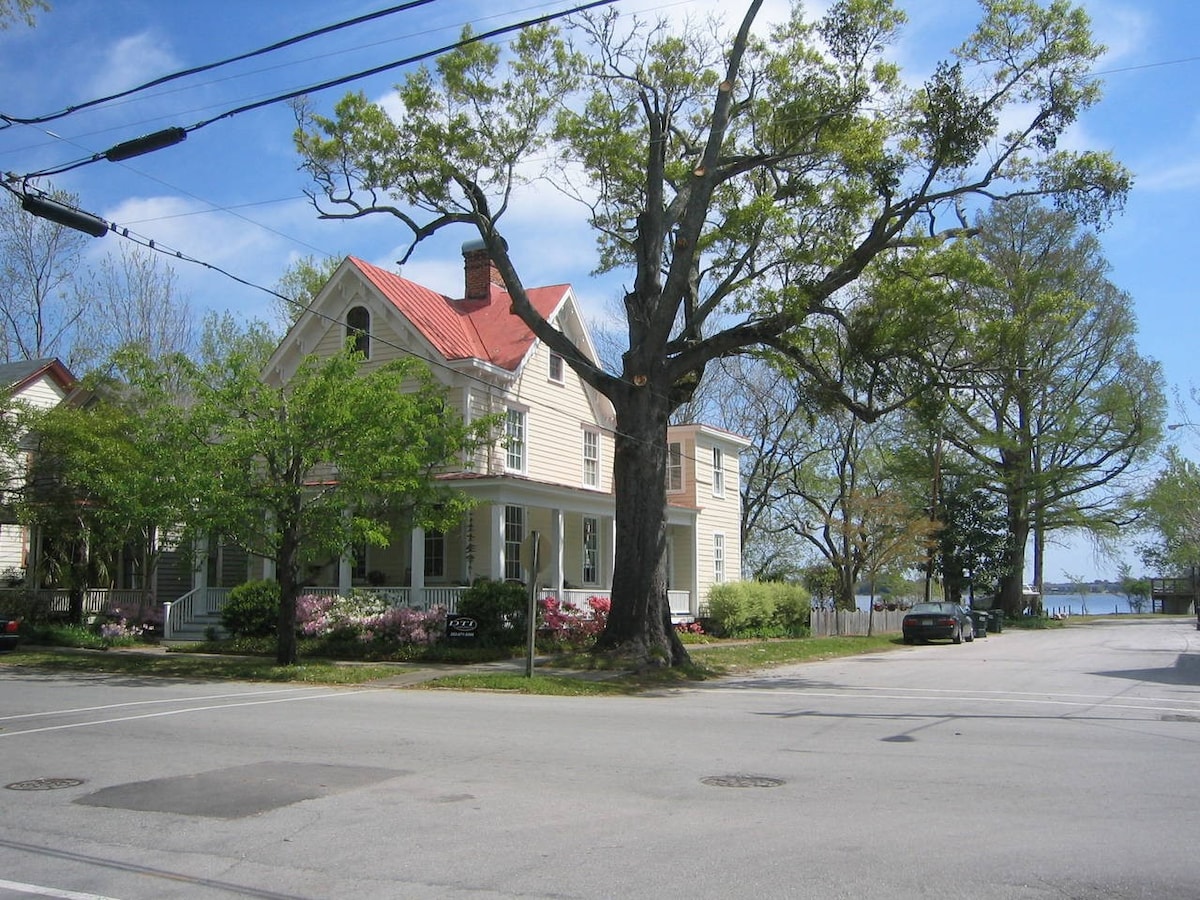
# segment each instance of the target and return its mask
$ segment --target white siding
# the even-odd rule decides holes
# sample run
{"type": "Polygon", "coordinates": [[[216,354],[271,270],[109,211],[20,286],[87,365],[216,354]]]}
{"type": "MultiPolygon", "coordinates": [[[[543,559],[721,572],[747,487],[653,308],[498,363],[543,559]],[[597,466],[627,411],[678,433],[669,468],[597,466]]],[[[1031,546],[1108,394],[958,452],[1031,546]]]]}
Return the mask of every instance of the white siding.
{"type": "Polygon", "coordinates": [[[527,475],[534,480],[583,488],[583,433],[586,426],[600,432],[600,493],[612,490],[613,443],[611,434],[596,417],[583,384],[569,366],[565,369],[563,383],[549,379],[549,350],[539,343],[522,370],[513,393],[513,399],[529,410],[527,418],[527,475]]]}

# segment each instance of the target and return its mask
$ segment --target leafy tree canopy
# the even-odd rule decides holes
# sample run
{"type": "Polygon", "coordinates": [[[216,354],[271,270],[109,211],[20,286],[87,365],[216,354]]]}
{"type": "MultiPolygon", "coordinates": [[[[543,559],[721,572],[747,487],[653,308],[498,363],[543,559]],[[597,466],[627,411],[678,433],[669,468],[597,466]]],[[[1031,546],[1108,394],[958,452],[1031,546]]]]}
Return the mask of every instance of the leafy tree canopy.
{"type": "MultiPolygon", "coordinates": [[[[599,647],[646,661],[684,662],[687,653],[668,627],[664,541],[665,430],[673,409],[690,400],[710,361],[755,349],[772,348],[835,397],[842,389],[817,363],[805,323],[824,320],[852,350],[876,357],[920,355],[921,342],[874,341],[903,334],[877,315],[854,312],[848,288],[875,264],[920,246],[951,241],[967,233],[959,207],[991,198],[1044,194],[1085,221],[1100,221],[1122,203],[1131,179],[1107,154],[1058,150],[1062,132],[1100,97],[1098,82],[1087,75],[1103,49],[1091,39],[1086,13],[1064,1],[984,0],[979,27],[920,85],[907,84],[885,52],[906,24],[904,14],[887,0],[842,0],[811,22],[798,4],[787,21],[755,31],[762,0],[753,0],[735,31],[672,30],[664,23],[627,22],[614,12],[575,20],[566,41],[552,28],[527,29],[504,55],[497,47],[469,43],[398,85],[395,117],[360,94],[346,95],[327,116],[301,106],[295,140],[322,217],[390,216],[410,234],[410,255],[423,240],[450,226],[467,226],[482,238],[513,300],[513,311],[586,382],[611,399],[617,418],[615,461],[617,534],[613,607],[599,647]],[[626,346],[619,372],[605,371],[534,310],[503,232],[515,193],[541,177],[580,200],[597,235],[600,269],[626,272],[626,346]]],[[[878,415],[877,409],[844,399],[861,417],[878,415]]]]}

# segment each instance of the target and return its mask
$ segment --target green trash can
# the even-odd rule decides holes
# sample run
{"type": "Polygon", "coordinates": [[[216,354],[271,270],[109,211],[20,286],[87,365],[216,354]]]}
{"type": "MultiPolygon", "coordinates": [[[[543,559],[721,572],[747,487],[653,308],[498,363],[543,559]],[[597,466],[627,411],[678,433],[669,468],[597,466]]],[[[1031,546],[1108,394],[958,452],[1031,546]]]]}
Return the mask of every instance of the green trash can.
{"type": "Polygon", "coordinates": [[[1003,609],[993,609],[989,610],[989,615],[990,621],[989,626],[992,631],[996,633],[1002,632],[1003,626],[1004,614],[1003,609]]]}
{"type": "Polygon", "coordinates": [[[981,610],[971,610],[971,616],[973,621],[974,633],[975,638],[987,637],[988,623],[989,615],[987,611],[981,610]]]}

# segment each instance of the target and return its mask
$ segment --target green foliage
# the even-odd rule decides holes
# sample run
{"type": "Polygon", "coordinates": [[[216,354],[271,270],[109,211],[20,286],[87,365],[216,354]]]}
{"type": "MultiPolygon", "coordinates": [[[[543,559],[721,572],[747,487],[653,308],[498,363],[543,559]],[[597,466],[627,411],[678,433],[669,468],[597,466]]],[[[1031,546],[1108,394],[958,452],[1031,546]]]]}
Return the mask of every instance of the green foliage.
{"type": "Polygon", "coordinates": [[[799,585],[780,583],[732,582],[714,585],[710,592],[708,606],[709,618],[720,636],[737,638],[798,637],[807,636],[811,611],[811,597],[807,590],[799,585]]]}
{"type": "Polygon", "coordinates": [[[335,272],[343,260],[342,255],[319,258],[309,255],[294,262],[281,277],[275,287],[276,294],[286,298],[274,297],[273,302],[277,320],[287,328],[294,324],[335,272]]]}
{"type": "Polygon", "coordinates": [[[32,590],[8,591],[4,596],[4,613],[22,621],[23,625],[37,625],[50,622],[52,618],[50,595],[46,593],[39,593],[32,590]]]}
{"type": "Polygon", "coordinates": [[[260,580],[244,583],[233,588],[227,601],[221,612],[222,627],[233,637],[260,637],[277,634],[280,612],[280,587],[278,581],[260,580]]]}
{"type": "Polygon", "coordinates": [[[1200,467],[1174,447],[1166,453],[1163,466],[1139,503],[1143,514],[1144,532],[1148,537],[1139,549],[1144,564],[1153,571],[1164,575],[1182,573],[1190,567],[1200,565],[1200,467]]]}
{"type": "Polygon", "coordinates": [[[0,30],[6,29],[13,21],[20,21],[29,27],[35,27],[35,10],[49,11],[51,5],[45,0],[0,0],[0,30]]]}
{"type": "Polygon", "coordinates": [[[480,578],[458,599],[457,614],[475,618],[478,623],[477,642],[484,646],[511,647],[518,646],[527,640],[526,626],[529,600],[527,588],[521,584],[480,578]]]}
{"type": "Polygon", "coordinates": [[[838,572],[834,567],[828,564],[816,564],[807,566],[802,573],[801,582],[810,595],[812,599],[822,606],[836,597],[838,588],[838,572]]]}
{"type": "MultiPolygon", "coordinates": [[[[292,620],[304,567],[337,557],[360,542],[384,547],[392,540],[391,524],[406,516],[427,529],[445,530],[455,524],[470,504],[465,495],[433,477],[489,433],[491,419],[463,422],[426,366],[410,356],[380,365],[347,350],[325,358],[305,357],[283,383],[262,373],[274,346],[268,331],[258,324],[243,329],[229,320],[209,319],[197,361],[178,357],[157,361],[133,354],[122,367],[143,416],[158,421],[167,437],[160,452],[176,454],[181,475],[189,479],[189,503],[177,520],[198,536],[215,533],[248,552],[275,562],[284,614],[292,620]]],[[[278,662],[288,665],[296,660],[295,627],[280,629],[278,662]]]]}
{"type": "MultiPolygon", "coordinates": [[[[394,108],[351,93],[326,116],[300,108],[295,143],[326,218],[357,219],[376,212],[390,216],[410,234],[409,252],[444,228],[471,226],[482,238],[512,293],[512,309],[593,388],[613,402],[618,429],[663,432],[674,409],[690,400],[708,365],[719,359],[768,348],[786,356],[823,405],[839,402],[870,419],[904,401],[936,347],[922,336],[939,334],[919,307],[936,305],[919,290],[892,293],[870,309],[852,284],[888,259],[905,258],[917,244],[937,247],[965,239],[960,212],[990,198],[1046,195],[1091,221],[1119,207],[1130,185],[1130,174],[1104,154],[1059,151],[1063,130],[1099,99],[1098,81],[1087,75],[1104,49],[1091,39],[1086,16],[1065,2],[1002,0],[984,3],[976,30],[947,56],[924,85],[902,77],[888,46],[903,37],[904,17],[884,0],[833,3],[815,23],[798,2],[782,22],[761,22],[757,2],[734,30],[628,24],[613,10],[573,18],[570,41],[548,28],[526,29],[508,50],[466,43],[399,84],[394,108]],[[600,271],[624,269],[628,348],[620,372],[610,372],[541,317],[520,286],[520,261],[510,255],[502,220],[526,180],[542,175],[585,203],[597,239],[600,271]],[[845,366],[823,367],[817,333],[823,324],[847,351],[845,366]]],[[[660,635],[664,598],[644,587],[619,592],[601,645],[649,656],[682,649],[660,635]]],[[[641,523],[661,514],[661,448],[632,442],[619,456],[618,508],[641,523]]],[[[617,542],[616,568],[639,573],[629,584],[652,585],[648,573],[661,564],[660,530],[646,527],[644,537],[617,542]]]]}
{"type": "Polygon", "coordinates": [[[85,649],[105,649],[111,645],[95,628],[84,625],[57,624],[51,623],[31,624],[27,622],[22,624],[21,630],[25,644],[53,647],[67,647],[85,649]]]}

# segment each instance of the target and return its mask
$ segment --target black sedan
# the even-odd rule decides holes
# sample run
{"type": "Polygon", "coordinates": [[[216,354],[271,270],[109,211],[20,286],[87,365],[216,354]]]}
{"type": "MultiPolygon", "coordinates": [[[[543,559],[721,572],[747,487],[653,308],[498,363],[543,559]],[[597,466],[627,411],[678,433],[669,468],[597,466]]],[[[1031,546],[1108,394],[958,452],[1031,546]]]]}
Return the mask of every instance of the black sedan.
{"type": "Polygon", "coordinates": [[[19,620],[0,613],[0,651],[11,650],[16,647],[19,641],[19,620]]]}
{"type": "Polygon", "coordinates": [[[956,644],[974,639],[974,629],[970,612],[957,604],[946,602],[932,602],[915,604],[904,617],[902,625],[903,643],[910,644],[920,640],[949,639],[956,644]]]}

